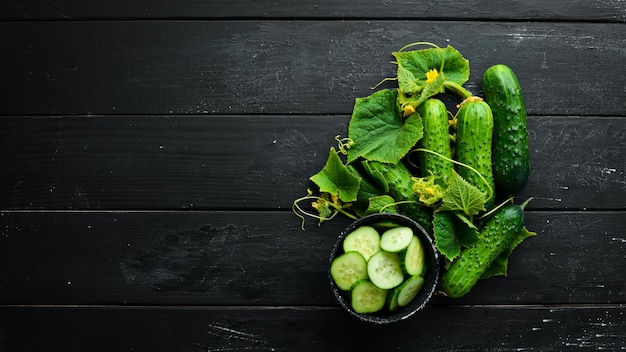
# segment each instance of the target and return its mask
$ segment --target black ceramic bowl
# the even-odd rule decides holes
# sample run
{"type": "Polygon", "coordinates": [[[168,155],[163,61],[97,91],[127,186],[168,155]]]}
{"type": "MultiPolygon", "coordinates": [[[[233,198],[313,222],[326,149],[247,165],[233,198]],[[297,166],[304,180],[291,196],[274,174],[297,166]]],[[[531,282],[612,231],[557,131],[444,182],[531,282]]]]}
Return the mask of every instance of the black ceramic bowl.
{"type": "Polygon", "coordinates": [[[328,275],[332,291],[338,302],[348,313],[362,321],[377,324],[387,324],[403,320],[408,318],[425,307],[427,303],[431,298],[435,290],[439,280],[440,272],[440,265],[439,256],[434,243],[433,239],[420,224],[410,218],[402,215],[390,213],[376,213],[358,219],[341,232],[331,252],[329,265],[337,257],[343,253],[343,241],[345,237],[360,226],[367,225],[391,224],[410,227],[413,231],[421,240],[425,250],[426,268],[426,272],[424,276],[425,282],[421,290],[412,302],[405,306],[393,312],[391,312],[385,308],[379,312],[368,314],[360,314],[355,312],[351,307],[349,299],[349,293],[339,289],[330,275],[330,270],[328,275]]]}

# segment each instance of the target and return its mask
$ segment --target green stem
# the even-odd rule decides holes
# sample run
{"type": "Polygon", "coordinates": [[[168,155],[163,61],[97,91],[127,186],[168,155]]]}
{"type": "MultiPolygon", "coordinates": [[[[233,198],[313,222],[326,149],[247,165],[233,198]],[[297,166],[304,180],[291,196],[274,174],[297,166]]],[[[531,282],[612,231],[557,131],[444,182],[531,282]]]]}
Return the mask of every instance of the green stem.
{"type": "Polygon", "coordinates": [[[464,100],[472,96],[473,96],[473,94],[467,90],[461,85],[451,81],[444,81],[444,88],[451,91],[462,98],[464,100]]]}

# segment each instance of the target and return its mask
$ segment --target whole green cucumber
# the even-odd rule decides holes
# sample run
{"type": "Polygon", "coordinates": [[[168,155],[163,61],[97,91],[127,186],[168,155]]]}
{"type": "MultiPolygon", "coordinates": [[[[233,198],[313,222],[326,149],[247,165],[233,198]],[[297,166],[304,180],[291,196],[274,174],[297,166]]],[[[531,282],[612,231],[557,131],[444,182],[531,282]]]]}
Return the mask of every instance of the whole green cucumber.
{"type": "Polygon", "coordinates": [[[483,273],[499,255],[509,248],[510,244],[516,236],[522,229],[524,225],[524,215],[523,210],[520,206],[513,204],[509,204],[496,211],[495,215],[488,221],[479,234],[479,240],[462,251],[458,258],[454,260],[446,272],[442,275],[441,282],[441,288],[450,298],[458,298],[468,293],[474,286],[480,278],[483,273]]]}
{"type": "MultiPolygon", "coordinates": [[[[424,133],[422,138],[418,143],[418,147],[436,152],[450,159],[452,156],[449,133],[449,125],[448,112],[445,104],[440,99],[430,98],[420,105],[417,110],[422,118],[424,133]]],[[[438,156],[427,152],[420,152],[419,157],[420,171],[422,177],[428,177],[432,174],[445,182],[451,175],[453,168],[453,163],[438,156]]]]}
{"type": "Polygon", "coordinates": [[[486,197],[489,197],[485,206],[488,210],[494,205],[495,189],[492,168],[492,139],[494,122],[492,112],[490,106],[479,97],[472,97],[463,102],[457,114],[456,135],[456,159],[457,161],[473,168],[475,170],[461,166],[456,167],[458,174],[485,193],[486,197]],[[482,177],[477,174],[474,170],[479,172],[482,177]]]}
{"type": "Polygon", "coordinates": [[[520,85],[514,72],[507,66],[499,64],[487,69],[483,76],[482,82],[485,101],[489,104],[493,112],[494,124],[494,130],[492,148],[494,181],[498,193],[507,196],[516,194],[525,187],[530,173],[530,160],[528,128],[526,112],[520,85]]]}

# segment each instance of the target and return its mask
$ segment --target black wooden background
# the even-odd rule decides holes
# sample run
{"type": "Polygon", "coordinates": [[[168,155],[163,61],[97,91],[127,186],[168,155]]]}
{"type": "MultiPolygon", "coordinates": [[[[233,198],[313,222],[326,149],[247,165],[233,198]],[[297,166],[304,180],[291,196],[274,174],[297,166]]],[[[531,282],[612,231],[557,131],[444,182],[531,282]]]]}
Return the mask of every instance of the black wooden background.
{"type": "Polygon", "coordinates": [[[532,1],[259,1],[237,0],[56,1],[6,0],[0,14],[0,351],[345,351],[368,350],[427,351],[626,351],[626,36],[626,2],[620,0],[532,1]],[[336,135],[345,134],[354,99],[371,93],[370,86],[395,74],[390,53],[415,40],[454,46],[471,61],[470,90],[479,94],[481,73],[490,65],[504,63],[515,69],[523,90],[529,116],[532,172],[530,182],[519,198],[535,197],[526,212],[527,226],[539,234],[523,243],[511,257],[508,277],[483,281],[468,295],[458,300],[436,297],[425,311],[403,323],[384,327],[361,324],[339,309],[330,292],[326,276],[330,247],[349,220],[340,217],[319,227],[310,220],[304,232],[291,209],[292,200],[305,194],[309,176],[321,169],[336,135]]]}

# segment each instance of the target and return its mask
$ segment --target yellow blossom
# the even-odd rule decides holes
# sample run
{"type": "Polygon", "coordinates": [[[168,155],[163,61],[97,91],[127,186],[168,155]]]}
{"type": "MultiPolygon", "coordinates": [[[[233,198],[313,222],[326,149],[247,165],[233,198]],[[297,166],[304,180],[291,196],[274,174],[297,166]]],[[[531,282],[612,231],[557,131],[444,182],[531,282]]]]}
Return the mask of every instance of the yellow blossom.
{"type": "Polygon", "coordinates": [[[408,116],[416,112],[415,108],[412,105],[408,104],[410,105],[406,105],[403,109],[403,116],[408,116]]]}
{"type": "Polygon", "coordinates": [[[430,83],[434,81],[438,76],[439,74],[437,70],[436,69],[432,69],[426,73],[426,77],[427,77],[426,83],[430,83]]]}

